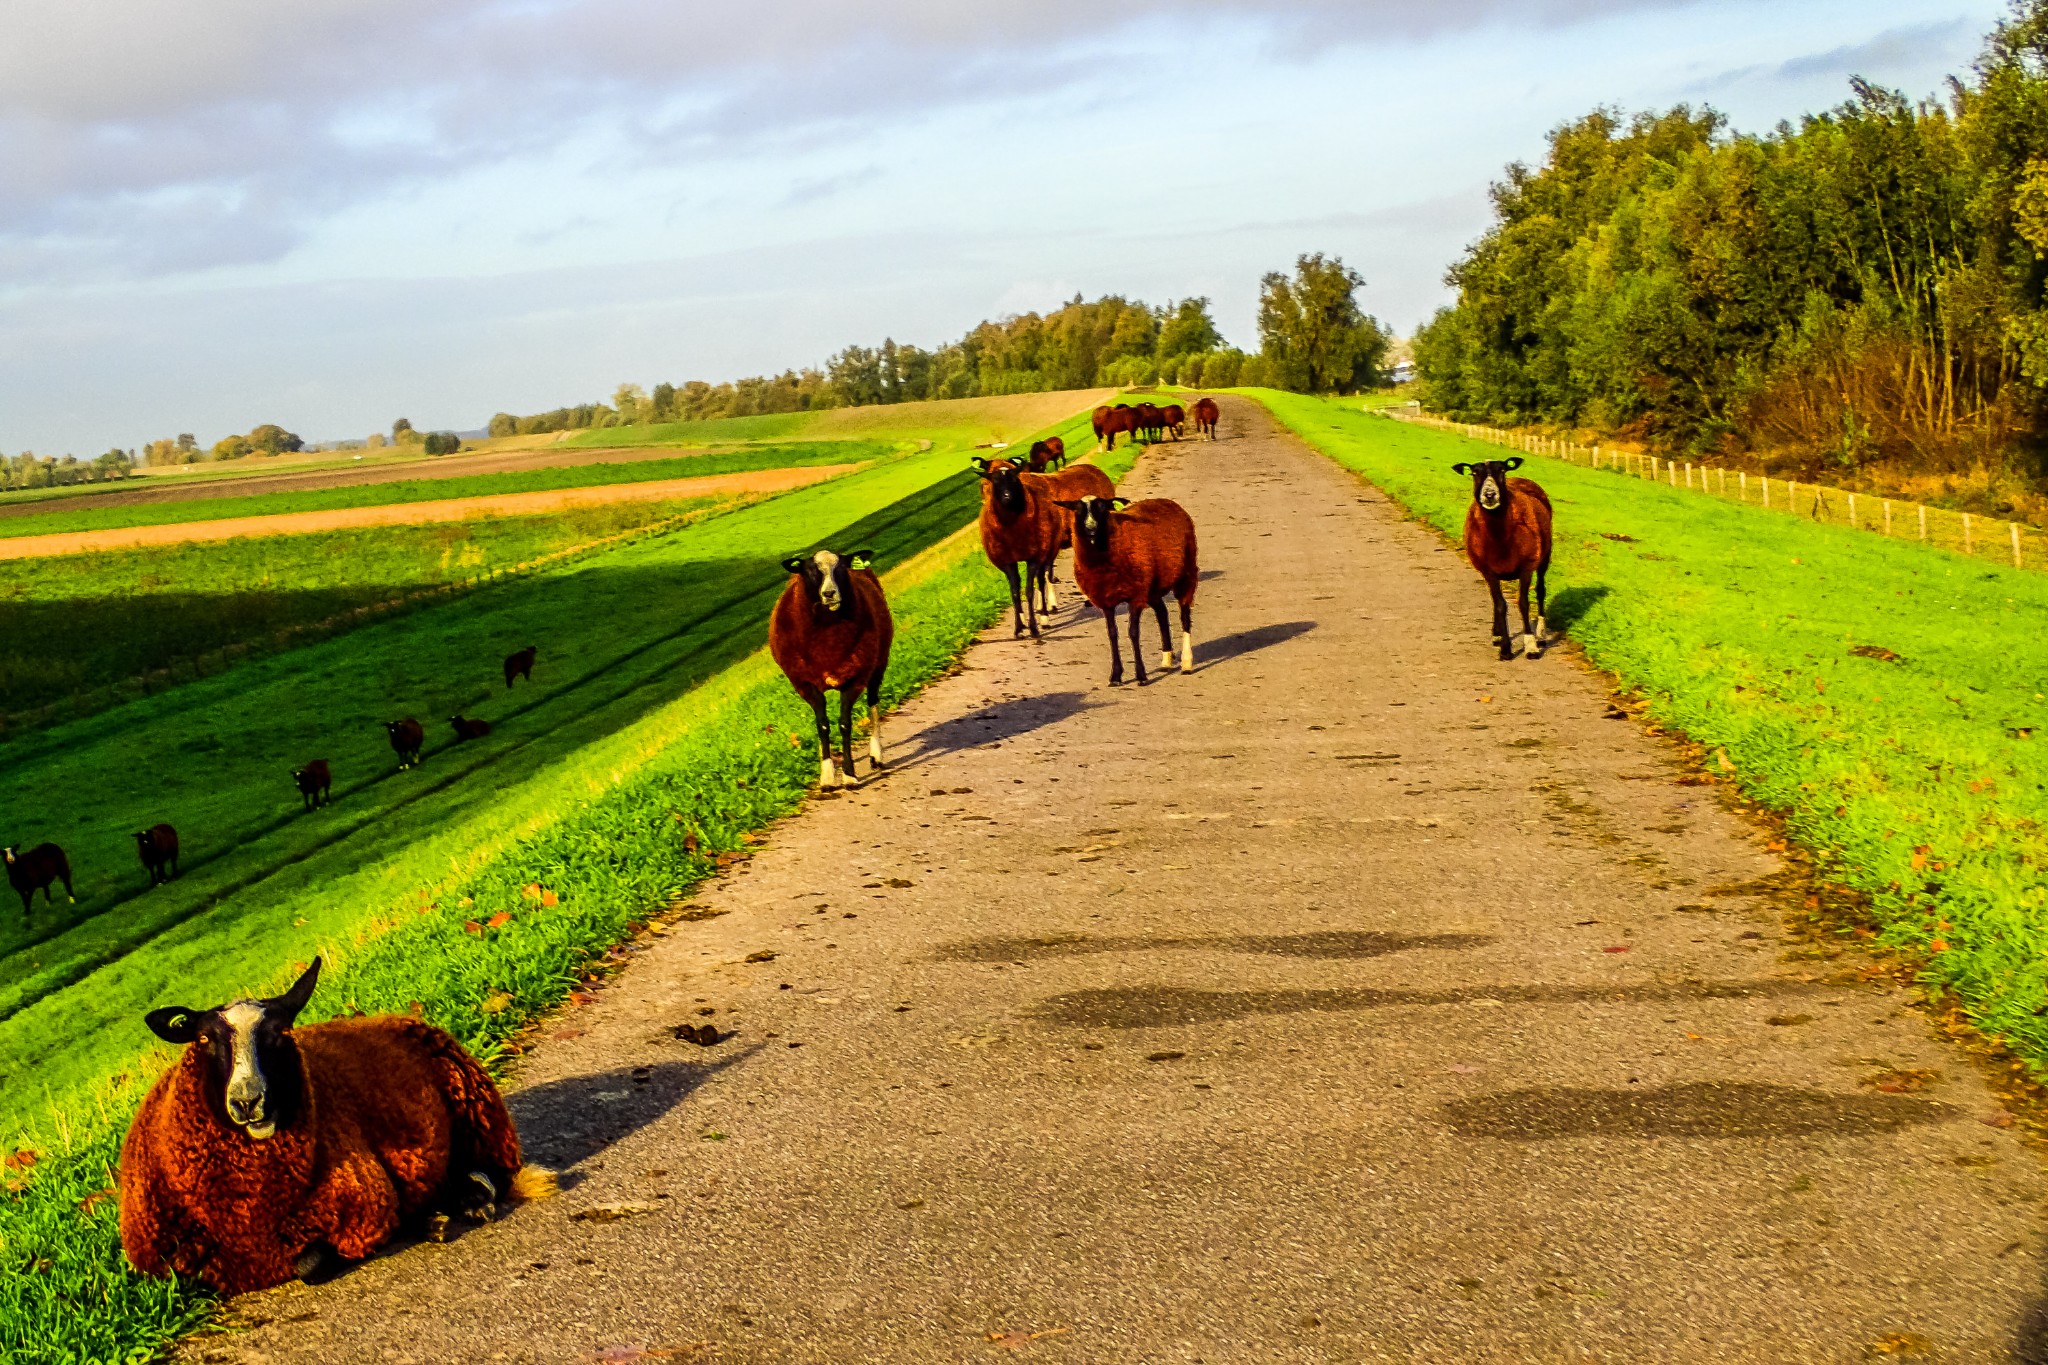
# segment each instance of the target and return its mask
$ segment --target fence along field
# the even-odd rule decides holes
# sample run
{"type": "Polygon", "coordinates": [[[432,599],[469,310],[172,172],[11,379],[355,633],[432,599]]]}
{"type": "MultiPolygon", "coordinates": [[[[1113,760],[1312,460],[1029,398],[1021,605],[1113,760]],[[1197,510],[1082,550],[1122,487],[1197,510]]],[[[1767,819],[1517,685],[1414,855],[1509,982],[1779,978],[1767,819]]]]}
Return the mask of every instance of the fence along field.
{"type": "Polygon", "coordinates": [[[1975,558],[2010,561],[2012,567],[2048,568],[2048,551],[2038,545],[2040,533],[2019,523],[1870,494],[1859,494],[1815,482],[1771,478],[1716,466],[1677,461],[1653,455],[1581,444],[1531,433],[1454,421],[1421,410],[1417,405],[1386,405],[1372,409],[1383,415],[1522,452],[1639,478],[1831,524],[1837,524],[1921,543],[1975,558]]]}
{"type": "MultiPolygon", "coordinates": [[[[1790,834],[1813,853],[1845,935],[1864,929],[1921,961],[1926,979],[1954,989],[1977,1023],[2041,1069],[2048,1061],[2048,735],[2048,576],[1812,518],[1802,501],[1797,517],[1760,504],[1685,493],[1682,481],[1621,478],[1606,467],[1532,453],[1524,472],[1544,484],[1557,508],[1551,622],[1644,702],[1647,716],[1703,746],[1705,781],[1725,781],[1784,818],[1790,834]]],[[[1451,538],[1469,505],[1469,486],[1449,465],[1472,459],[1477,435],[1364,414],[1356,405],[1264,392],[1257,395],[1292,429],[1451,538]]],[[[1486,617],[1485,592],[1475,581],[1470,605],[1475,629],[1486,617]]]]}
{"type": "Polygon", "coordinates": [[[129,1055],[133,1009],[168,981],[247,982],[275,971],[284,939],[305,946],[342,932],[390,891],[379,868],[421,836],[480,812],[504,785],[525,780],[642,715],[753,648],[782,577],[778,558],[850,525],[889,565],[972,517],[977,489],[961,447],[939,447],[639,543],[361,629],[9,744],[0,774],[0,807],[11,814],[10,841],[63,843],[76,869],[79,904],[0,916],[0,1120],[25,1123],[47,1092],[64,1097],[129,1055]],[[129,834],[161,819],[177,825],[185,843],[183,878],[149,892],[129,834]],[[379,722],[414,714],[429,727],[427,761],[419,772],[398,775],[379,722]],[[316,756],[333,762],[333,805],[303,816],[288,773],[316,756]],[[496,667],[504,653],[530,642],[542,646],[535,684],[506,693],[496,667]],[[479,714],[497,728],[488,740],[454,749],[445,716],[479,714]],[[367,903],[335,892],[341,882],[359,887],[367,903]],[[69,989],[97,971],[90,991],[69,989]]]}

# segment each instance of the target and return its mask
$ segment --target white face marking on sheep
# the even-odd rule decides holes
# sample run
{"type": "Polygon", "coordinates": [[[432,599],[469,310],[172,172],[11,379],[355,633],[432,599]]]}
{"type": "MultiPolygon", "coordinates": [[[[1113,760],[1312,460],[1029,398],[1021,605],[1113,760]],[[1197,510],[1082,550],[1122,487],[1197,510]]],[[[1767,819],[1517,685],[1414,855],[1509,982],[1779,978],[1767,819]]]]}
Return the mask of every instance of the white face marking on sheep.
{"type": "Polygon", "coordinates": [[[812,557],[821,575],[819,594],[821,604],[829,610],[837,610],[842,599],[835,577],[840,558],[833,551],[821,550],[812,557]]]}
{"type": "Polygon", "coordinates": [[[1489,472],[1482,484],[1479,493],[1479,504],[1487,510],[1497,509],[1501,504],[1502,499],[1500,484],[1495,475],[1489,472]]]}
{"type": "Polygon", "coordinates": [[[232,1061],[225,1093],[225,1103],[229,1118],[254,1138],[262,1140],[275,1134],[275,1122],[266,1113],[267,1085],[257,1059],[256,1032],[264,1017],[264,1007],[259,1002],[244,1000],[225,1007],[218,1013],[231,1032],[232,1061]]]}

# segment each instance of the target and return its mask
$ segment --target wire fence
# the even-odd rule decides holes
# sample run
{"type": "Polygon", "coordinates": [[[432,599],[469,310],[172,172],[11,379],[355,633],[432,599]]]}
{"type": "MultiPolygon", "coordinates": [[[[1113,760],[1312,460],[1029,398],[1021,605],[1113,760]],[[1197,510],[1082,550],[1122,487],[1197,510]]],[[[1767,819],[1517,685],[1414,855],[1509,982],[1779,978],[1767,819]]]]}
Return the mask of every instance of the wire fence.
{"type": "Polygon", "coordinates": [[[2015,568],[2048,569],[2048,550],[2037,544],[2042,532],[2019,523],[1912,502],[1846,491],[1829,485],[1765,476],[1594,445],[1585,445],[1532,434],[1449,420],[1411,406],[1376,409],[1384,416],[1461,435],[1523,453],[1558,459],[1621,476],[1636,477],[1823,523],[1849,526],[1897,539],[1910,540],[1977,559],[2008,562],[2015,568]]]}

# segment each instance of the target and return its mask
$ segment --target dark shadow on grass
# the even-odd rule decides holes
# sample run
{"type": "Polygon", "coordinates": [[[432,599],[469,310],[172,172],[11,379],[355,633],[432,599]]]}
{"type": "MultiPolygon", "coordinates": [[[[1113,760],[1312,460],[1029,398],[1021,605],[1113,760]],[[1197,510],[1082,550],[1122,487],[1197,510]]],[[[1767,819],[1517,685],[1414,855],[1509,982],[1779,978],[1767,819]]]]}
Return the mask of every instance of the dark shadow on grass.
{"type": "Polygon", "coordinates": [[[706,1062],[671,1061],[564,1078],[511,1093],[507,1096],[528,1160],[559,1169],[575,1167],[668,1114],[694,1091],[726,1069],[749,1059],[765,1044],[756,1044],[706,1062]]]}
{"type": "Polygon", "coordinates": [[[1566,633],[1611,591],[1605,584],[1571,586],[1549,598],[1544,623],[1553,637],[1566,633]]]}
{"type": "Polygon", "coordinates": [[[1223,662],[1285,642],[1317,628],[1318,623],[1310,621],[1293,621],[1263,626],[1197,643],[1197,668],[1223,662]]]}

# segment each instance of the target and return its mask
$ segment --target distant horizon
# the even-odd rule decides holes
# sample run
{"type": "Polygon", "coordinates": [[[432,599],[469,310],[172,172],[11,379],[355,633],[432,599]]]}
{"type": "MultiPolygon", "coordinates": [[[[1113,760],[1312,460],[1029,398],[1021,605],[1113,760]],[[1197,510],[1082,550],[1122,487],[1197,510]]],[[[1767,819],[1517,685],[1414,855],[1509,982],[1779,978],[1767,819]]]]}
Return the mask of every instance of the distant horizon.
{"type": "Polygon", "coordinates": [[[1368,278],[1360,302],[1403,337],[1451,297],[1442,272],[1488,224],[1487,188],[1513,160],[1540,161],[1548,131],[1599,106],[1711,105],[1749,133],[1842,103],[1855,74],[1921,99],[1972,61],[2001,0],[1822,1],[1794,8],[1744,0],[1554,0],[1533,6],[1478,0],[1437,7],[1239,0],[1139,5],[1115,23],[1059,0],[1029,15],[961,14],[936,23],[920,6],[884,4],[857,12],[803,0],[766,0],[745,15],[681,15],[642,0],[584,0],[517,17],[477,0],[319,0],[256,20],[222,0],[197,0],[174,16],[134,0],[27,0],[29,39],[0,59],[0,452],[91,456],[189,431],[204,443],[272,421],[319,443],[359,439],[405,415],[420,429],[475,430],[492,415],[607,400],[617,384],[725,380],[816,366],[847,345],[943,344],[985,321],[1112,293],[1154,304],[1205,294],[1229,343],[1254,351],[1257,280],[1309,250],[1338,254],[1368,278]]]}

